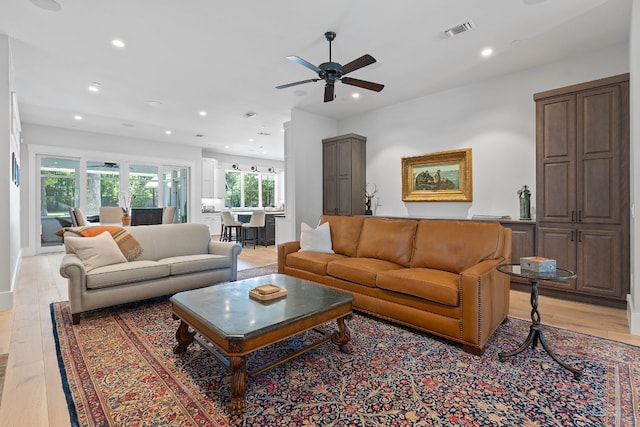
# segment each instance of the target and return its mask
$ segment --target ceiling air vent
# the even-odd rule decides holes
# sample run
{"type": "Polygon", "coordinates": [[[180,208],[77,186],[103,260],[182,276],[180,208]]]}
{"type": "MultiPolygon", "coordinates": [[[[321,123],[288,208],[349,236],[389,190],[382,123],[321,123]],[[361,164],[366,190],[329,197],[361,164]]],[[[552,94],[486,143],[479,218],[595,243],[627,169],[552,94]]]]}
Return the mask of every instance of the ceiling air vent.
{"type": "Polygon", "coordinates": [[[453,27],[446,30],[444,30],[444,34],[448,37],[451,38],[465,32],[469,31],[474,28],[475,28],[475,26],[471,20],[468,21],[463,23],[459,25],[453,27]]]}

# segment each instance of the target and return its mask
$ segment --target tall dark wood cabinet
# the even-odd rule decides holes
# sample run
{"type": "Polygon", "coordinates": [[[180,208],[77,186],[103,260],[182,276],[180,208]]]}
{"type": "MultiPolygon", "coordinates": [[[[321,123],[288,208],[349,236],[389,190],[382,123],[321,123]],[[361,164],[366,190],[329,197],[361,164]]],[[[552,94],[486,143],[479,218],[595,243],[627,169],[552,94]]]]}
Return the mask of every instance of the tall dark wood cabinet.
{"type": "Polygon", "coordinates": [[[542,287],[561,291],[580,300],[607,305],[624,306],[626,295],[629,291],[629,127],[629,75],[625,74],[535,94],[536,108],[537,204],[537,255],[557,260],[558,265],[577,272],[577,279],[560,283],[545,282],[542,287]]]}
{"type": "Polygon", "coordinates": [[[348,134],[322,140],[323,146],[323,213],[331,215],[363,215],[365,210],[366,166],[366,138],[356,134],[348,134]]]}

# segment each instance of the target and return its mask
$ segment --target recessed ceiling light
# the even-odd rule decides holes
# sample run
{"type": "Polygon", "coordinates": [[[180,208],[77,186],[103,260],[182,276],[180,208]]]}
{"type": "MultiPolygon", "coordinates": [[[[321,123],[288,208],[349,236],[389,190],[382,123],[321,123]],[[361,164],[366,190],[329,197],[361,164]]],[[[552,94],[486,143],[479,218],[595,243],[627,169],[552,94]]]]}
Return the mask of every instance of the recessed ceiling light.
{"type": "Polygon", "coordinates": [[[165,134],[170,135],[172,134],[172,131],[170,130],[165,130],[165,134]]]}
{"type": "Polygon", "coordinates": [[[285,132],[285,129],[283,128],[281,128],[280,132],[283,133],[285,132]]]}
{"type": "Polygon", "coordinates": [[[249,118],[253,117],[257,115],[258,114],[252,111],[249,111],[247,112],[243,115],[243,117],[248,118],[249,118]]]}
{"type": "Polygon", "coordinates": [[[206,116],[207,114],[207,112],[203,110],[199,112],[199,115],[202,116],[206,116]]]}
{"type": "Polygon", "coordinates": [[[224,147],[225,149],[229,149],[231,147],[229,145],[225,145],[224,147]]]}
{"type": "Polygon", "coordinates": [[[119,48],[123,48],[126,46],[124,42],[121,40],[117,39],[113,39],[111,43],[112,43],[112,45],[119,48]]]}
{"type": "Polygon", "coordinates": [[[134,124],[126,122],[121,124],[123,125],[121,126],[128,127],[134,127],[134,124]]]}
{"type": "Polygon", "coordinates": [[[50,11],[57,11],[61,10],[61,6],[57,1],[53,0],[30,0],[32,4],[42,9],[50,11]]]}
{"type": "Polygon", "coordinates": [[[78,115],[74,115],[74,117],[73,118],[78,121],[82,120],[83,118],[82,116],[78,115]]]}
{"type": "Polygon", "coordinates": [[[481,55],[484,57],[488,57],[492,55],[493,53],[493,49],[491,48],[486,48],[481,51],[481,55]]]}
{"type": "Polygon", "coordinates": [[[249,142],[254,142],[254,140],[255,139],[251,138],[250,137],[249,142]]]}
{"type": "Polygon", "coordinates": [[[88,90],[95,93],[95,92],[99,92],[100,88],[100,83],[96,82],[93,82],[88,88],[88,90]]]}
{"type": "Polygon", "coordinates": [[[356,92],[357,93],[353,93],[352,96],[352,97],[357,99],[358,98],[360,97],[360,94],[356,92]]]}
{"type": "Polygon", "coordinates": [[[154,107],[158,107],[162,105],[162,102],[153,100],[148,100],[146,103],[150,106],[154,107]]]}

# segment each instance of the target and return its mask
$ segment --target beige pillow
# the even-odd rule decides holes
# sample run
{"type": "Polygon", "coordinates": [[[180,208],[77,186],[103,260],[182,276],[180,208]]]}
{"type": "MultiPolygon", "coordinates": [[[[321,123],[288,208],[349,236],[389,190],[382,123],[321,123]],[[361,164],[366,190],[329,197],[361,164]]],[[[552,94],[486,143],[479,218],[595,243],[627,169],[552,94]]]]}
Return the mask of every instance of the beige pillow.
{"type": "Polygon", "coordinates": [[[73,237],[69,236],[65,237],[65,245],[73,251],[80,259],[84,265],[87,272],[99,267],[119,263],[123,263],[127,261],[109,232],[106,231],[94,237],[73,237]]]}
{"type": "Polygon", "coordinates": [[[335,254],[332,248],[332,244],[330,230],[330,226],[328,222],[326,222],[320,225],[315,229],[312,228],[304,222],[301,223],[300,251],[310,251],[335,254]]]}

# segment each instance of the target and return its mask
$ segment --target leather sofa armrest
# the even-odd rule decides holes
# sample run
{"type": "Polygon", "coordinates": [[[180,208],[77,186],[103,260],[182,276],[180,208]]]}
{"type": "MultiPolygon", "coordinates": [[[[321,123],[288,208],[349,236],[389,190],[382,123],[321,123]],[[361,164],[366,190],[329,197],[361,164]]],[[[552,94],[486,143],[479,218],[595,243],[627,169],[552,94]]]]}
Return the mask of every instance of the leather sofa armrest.
{"type": "Polygon", "coordinates": [[[505,262],[503,257],[483,261],[460,273],[461,282],[463,337],[465,341],[476,343],[479,348],[483,347],[495,329],[506,317],[509,311],[510,281],[508,276],[496,270],[496,266],[505,262]]]}
{"type": "Polygon", "coordinates": [[[239,244],[228,242],[223,242],[211,240],[208,246],[209,254],[226,256],[230,257],[231,261],[231,266],[232,272],[231,281],[235,281],[237,278],[237,259],[243,248],[239,244]]]}
{"type": "Polygon", "coordinates": [[[279,244],[277,248],[277,257],[278,273],[283,275],[287,255],[291,253],[298,252],[300,249],[300,241],[290,241],[292,242],[287,242],[279,244]]]}

